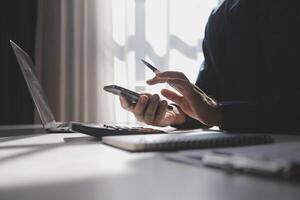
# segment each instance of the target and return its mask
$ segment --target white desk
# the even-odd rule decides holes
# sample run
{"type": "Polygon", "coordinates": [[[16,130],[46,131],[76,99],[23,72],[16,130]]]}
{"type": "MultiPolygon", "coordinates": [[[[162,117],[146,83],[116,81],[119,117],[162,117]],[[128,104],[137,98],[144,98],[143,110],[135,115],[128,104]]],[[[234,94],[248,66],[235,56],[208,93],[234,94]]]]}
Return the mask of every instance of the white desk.
{"type": "MultiPolygon", "coordinates": [[[[0,138],[0,200],[33,200],[37,199],[50,200],[97,200],[101,199],[108,200],[165,200],[194,199],[213,200],[217,199],[228,200],[240,199],[245,200],[253,200],[266,199],[279,200],[300,199],[300,184],[290,183],[277,181],[244,175],[229,175],[217,170],[206,168],[200,168],[169,161],[162,158],[162,154],[156,153],[130,153],[110,147],[94,141],[90,141],[90,137],[80,134],[62,134],[36,135],[19,136],[6,138],[0,138]],[[79,138],[78,141],[69,138],[79,138]]],[[[279,140],[300,140],[296,137],[282,137],[278,136],[279,140]]]]}

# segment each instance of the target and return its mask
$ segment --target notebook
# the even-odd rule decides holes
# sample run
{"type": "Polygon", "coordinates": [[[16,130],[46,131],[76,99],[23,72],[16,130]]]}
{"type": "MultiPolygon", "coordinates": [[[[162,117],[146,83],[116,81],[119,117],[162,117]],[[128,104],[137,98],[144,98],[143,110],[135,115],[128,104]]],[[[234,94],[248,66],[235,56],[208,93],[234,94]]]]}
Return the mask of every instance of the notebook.
{"type": "Polygon", "coordinates": [[[187,149],[206,148],[221,147],[250,145],[272,143],[273,141],[272,136],[261,134],[230,134],[224,133],[217,131],[200,131],[202,132],[184,133],[171,133],[167,134],[145,135],[125,136],[103,137],[102,142],[109,145],[125,150],[133,152],[154,151],[174,151],[187,149]]]}

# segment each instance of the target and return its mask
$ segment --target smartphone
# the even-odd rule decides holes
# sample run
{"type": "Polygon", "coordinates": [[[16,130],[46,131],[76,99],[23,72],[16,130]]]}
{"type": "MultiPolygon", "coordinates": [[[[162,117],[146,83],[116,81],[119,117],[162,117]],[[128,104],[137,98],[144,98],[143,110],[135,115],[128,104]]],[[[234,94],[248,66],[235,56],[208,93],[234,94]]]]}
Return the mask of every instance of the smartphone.
{"type": "Polygon", "coordinates": [[[136,92],[129,90],[120,86],[114,85],[107,85],[109,86],[105,86],[103,89],[108,92],[116,95],[121,96],[121,95],[125,96],[128,101],[130,101],[130,103],[135,104],[137,103],[140,96],[140,94],[136,92]]]}
{"type": "MultiPolygon", "coordinates": [[[[109,86],[105,86],[103,89],[108,92],[116,95],[121,96],[121,95],[125,96],[128,101],[132,104],[136,104],[138,102],[140,95],[139,93],[129,90],[120,86],[114,85],[107,85],[109,86]]],[[[170,105],[168,105],[168,109],[171,110],[173,110],[173,107],[170,105]]]]}

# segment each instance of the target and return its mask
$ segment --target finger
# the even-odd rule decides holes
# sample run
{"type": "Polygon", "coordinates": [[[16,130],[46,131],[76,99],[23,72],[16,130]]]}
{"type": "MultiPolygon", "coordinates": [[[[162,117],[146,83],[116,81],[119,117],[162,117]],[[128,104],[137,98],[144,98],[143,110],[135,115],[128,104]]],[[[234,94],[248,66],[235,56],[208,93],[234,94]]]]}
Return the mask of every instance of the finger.
{"type": "Polygon", "coordinates": [[[122,94],[119,98],[120,102],[122,108],[128,111],[131,111],[132,112],[134,108],[135,107],[131,104],[129,102],[126,98],[126,96],[125,98],[122,94]]]}
{"type": "Polygon", "coordinates": [[[160,123],[160,126],[168,126],[173,123],[176,119],[176,114],[173,112],[166,112],[165,116],[164,117],[163,122],[160,123]]]}
{"type": "Polygon", "coordinates": [[[193,92],[194,91],[192,86],[190,82],[187,80],[179,79],[175,78],[171,78],[169,79],[168,79],[167,83],[172,87],[175,89],[181,94],[185,96],[190,96],[193,92]]]}
{"type": "Polygon", "coordinates": [[[154,85],[160,83],[166,83],[167,82],[167,78],[160,78],[156,76],[154,77],[153,78],[146,81],[147,84],[150,85],[154,85]]]}
{"type": "Polygon", "coordinates": [[[168,79],[176,78],[188,81],[188,79],[182,72],[172,71],[167,71],[163,72],[160,72],[156,74],[156,76],[151,79],[147,80],[147,84],[152,85],[160,83],[166,83],[168,79]]]}
{"type": "Polygon", "coordinates": [[[167,101],[164,100],[160,102],[158,106],[158,107],[154,121],[154,125],[160,125],[163,119],[166,114],[168,105],[167,101]]]}
{"type": "Polygon", "coordinates": [[[186,76],[185,77],[184,73],[175,71],[164,71],[166,72],[161,72],[156,74],[157,77],[162,79],[163,78],[177,78],[185,80],[188,80],[186,76]]]}
{"type": "Polygon", "coordinates": [[[146,95],[141,95],[138,101],[133,110],[133,112],[138,121],[142,121],[143,119],[143,115],[145,110],[147,106],[147,103],[149,99],[150,98],[146,95]]]}
{"type": "Polygon", "coordinates": [[[141,92],[140,95],[144,95],[148,96],[148,98],[149,100],[152,96],[152,94],[144,92],[141,92]]]}
{"type": "Polygon", "coordinates": [[[148,124],[153,124],[155,117],[156,111],[158,107],[159,103],[159,96],[156,94],[152,96],[148,104],[148,108],[147,106],[145,113],[144,114],[144,121],[148,124]]]}
{"type": "Polygon", "coordinates": [[[167,89],[163,89],[162,91],[161,89],[161,94],[166,98],[172,101],[178,105],[179,106],[181,105],[184,97],[179,95],[176,93],[172,91],[167,89]]]}

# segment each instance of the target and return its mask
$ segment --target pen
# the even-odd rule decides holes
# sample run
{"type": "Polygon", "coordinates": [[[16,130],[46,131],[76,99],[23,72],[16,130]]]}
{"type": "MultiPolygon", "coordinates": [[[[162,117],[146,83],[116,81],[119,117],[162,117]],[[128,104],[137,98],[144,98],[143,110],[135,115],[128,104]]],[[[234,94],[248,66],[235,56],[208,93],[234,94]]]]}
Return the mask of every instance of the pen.
{"type": "MultiPolygon", "coordinates": [[[[159,70],[152,65],[146,61],[142,59],[140,60],[152,71],[156,74],[160,72],[159,70]]],[[[173,107],[170,105],[168,105],[168,109],[171,110],[173,110],[173,107]]],[[[176,104],[171,104],[174,105],[176,104]]]]}
{"type": "Polygon", "coordinates": [[[140,60],[152,71],[156,74],[160,72],[159,70],[152,65],[146,61],[142,59],[140,60]]]}
{"type": "MultiPolygon", "coordinates": [[[[201,95],[202,99],[210,105],[214,107],[216,107],[218,104],[215,100],[207,96],[199,87],[194,84],[192,84],[193,88],[197,93],[201,95]]],[[[160,70],[159,70],[155,67],[146,61],[142,59],[141,60],[150,70],[156,74],[160,72],[160,70]]]]}

